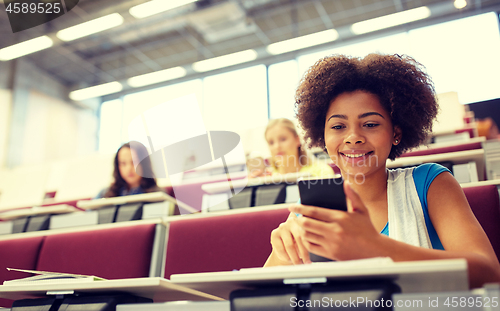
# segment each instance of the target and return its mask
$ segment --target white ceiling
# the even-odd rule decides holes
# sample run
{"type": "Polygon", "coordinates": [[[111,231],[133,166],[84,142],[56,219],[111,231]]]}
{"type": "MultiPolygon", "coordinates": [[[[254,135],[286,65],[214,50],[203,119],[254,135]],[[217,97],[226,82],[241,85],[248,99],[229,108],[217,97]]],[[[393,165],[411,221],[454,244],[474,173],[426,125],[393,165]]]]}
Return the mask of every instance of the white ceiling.
{"type": "MultiPolygon", "coordinates": [[[[453,7],[453,0],[203,0],[166,12],[138,20],[129,14],[129,8],[147,0],[80,0],[77,6],[63,16],[38,27],[12,34],[5,10],[0,13],[0,48],[43,35],[49,35],[55,42],[53,47],[24,57],[41,69],[71,89],[76,89],[112,81],[121,81],[134,76],[177,66],[184,66],[190,75],[196,75],[190,67],[193,62],[251,48],[257,50],[260,62],[271,62],[277,59],[265,54],[265,46],[272,43],[332,28],[338,29],[340,37],[334,44],[343,44],[356,37],[348,28],[352,23],[426,5],[433,11],[430,19],[401,27],[409,28],[493,10],[500,11],[500,0],[469,0],[466,8],[458,10],[453,7]],[[100,33],[69,42],[60,41],[54,34],[59,30],[115,12],[120,13],[125,20],[122,25],[100,33]]],[[[288,57],[294,57],[292,52],[288,57]]]]}

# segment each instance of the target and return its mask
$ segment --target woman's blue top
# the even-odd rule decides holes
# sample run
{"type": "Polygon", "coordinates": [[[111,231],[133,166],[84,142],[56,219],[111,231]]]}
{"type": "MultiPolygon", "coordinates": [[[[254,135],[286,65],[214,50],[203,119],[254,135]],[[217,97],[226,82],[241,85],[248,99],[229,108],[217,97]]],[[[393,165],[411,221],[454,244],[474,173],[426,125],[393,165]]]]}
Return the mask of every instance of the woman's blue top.
{"type": "MultiPolygon", "coordinates": [[[[427,193],[430,186],[433,181],[440,173],[445,172],[451,172],[446,168],[438,164],[432,163],[427,163],[421,165],[417,167],[413,170],[413,176],[417,193],[421,203],[423,211],[425,221],[429,236],[433,249],[445,250],[430,219],[428,211],[427,198],[427,193]]],[[[380,234],[389,235],[388,222],[380,234]]]]}

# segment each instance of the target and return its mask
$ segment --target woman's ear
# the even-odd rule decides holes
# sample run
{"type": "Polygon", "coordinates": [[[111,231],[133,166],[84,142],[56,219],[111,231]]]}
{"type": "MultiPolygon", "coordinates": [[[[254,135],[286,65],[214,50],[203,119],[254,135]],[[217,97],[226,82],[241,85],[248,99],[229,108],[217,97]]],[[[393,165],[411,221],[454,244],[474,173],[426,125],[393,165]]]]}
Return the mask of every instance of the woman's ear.
{"type": "Polygon", "coordinates": [[[401,142],[402,136],[402,131],[400,127],[396,125],[393,130],[394,134],[393,142],[392,143],[393,145],[397,145],[401,142]]]}

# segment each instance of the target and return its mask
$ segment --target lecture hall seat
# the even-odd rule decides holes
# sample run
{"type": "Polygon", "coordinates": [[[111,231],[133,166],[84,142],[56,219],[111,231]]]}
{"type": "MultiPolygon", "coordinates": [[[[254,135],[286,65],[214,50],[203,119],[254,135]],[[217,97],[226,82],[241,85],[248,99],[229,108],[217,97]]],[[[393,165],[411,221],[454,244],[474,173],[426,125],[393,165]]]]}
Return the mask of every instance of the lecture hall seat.
{"type": "Polygon", "coordinates": [[[424,149],[407,152],[401,155],[400,157],[405,157],[420,156],[438,154],[454,152],[465,151],[469,150],[482,149],[482,142],[473,142],[471,143],[466,143],[460,144],[444,147],[429,149],[424,149]]]}
{"type": "MultiPolygon", "coordinates": [[[[175,186],[172,191],[173,195],[172,196],[178,199],[199,211],[201,211],[202,207],[203,195],[208,194],[201,188],[204,184],[220,182],[227,181],[227,176],[216,175],[213,179],[195,182],[187,181],[181,184],[175,186]]],[[[244,178],[244,176],[238,176],[232,178],[233,180],[240,179],[244,178]]]]}
{"type": "MultiPolygon", "coordinates": [[[[0,240],[0,258],[1,262],[0,271],[0,284],[3,284],[3,281],[22,278],[30,276],[29,274],[18,272],[9,271],[5,268],[15,268],[20,269],[35,270],[38,257],[39,251],[42,246],[45,237],[41,236],[35,237],[14,239],[4,240],[0,240]]],[[[0,307],[10,308],[13,301],[11,300],[0,298],[0,307]]]]}
{"type": "Polygon", "coordinates": [[[132,225],[119,227],[50,235],[45,237],[45,241],[41,249],[36,270],[90,275],[94,275],[108,279],[114,279],[148,277],[150,272],[150,266],[155,235],[156,223],[148,224],[132,225]]]}
{"type": "Polygon", "coordinates": [[[486,185],[482,186],[470,187],[463,188],[465,194],[472,210],[488,237],[494,249],[498,259],[500,259],[500,204],[499,193],[496,185],[486,185]]]}
{"type": "Polygon", "coordinates": [[[288,218],[289,212],[287,208],[252,212],[238,213],[227,215],[211,216],[200,218],[188,218],[176,220],[169,223],[167,248],[166,255],[165,278],[169,279],[172,274],[224,271],[231,271],[237,269],[262,266],[271,252],[270,233],[288,218]]]}

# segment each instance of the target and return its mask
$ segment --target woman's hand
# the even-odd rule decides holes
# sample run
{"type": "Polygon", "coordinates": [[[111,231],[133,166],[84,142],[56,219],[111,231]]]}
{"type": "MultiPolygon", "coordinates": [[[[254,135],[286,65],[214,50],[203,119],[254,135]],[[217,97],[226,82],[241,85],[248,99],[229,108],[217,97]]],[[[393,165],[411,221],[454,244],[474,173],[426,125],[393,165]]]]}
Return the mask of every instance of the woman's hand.
{"type": "Polygon", "coordinates": [[[377,246],[380,235],[375,229],[369,217],[369,214],[367,209],[356,192],[351,188],[347,182],[344,182],[344,191],[346,195],[348,207],[348,212],[328,209],[319,207],[300,205],[293,206],[289,209],[292,212],[301,214],[305,217],[299,217],[296,221],[301,230],[295,230],[301,234],[299,238],[307,250],[315,254],[334,260],[344,260],[365,258],[379,256],[377,246]]]}
{"type": "Polygon", "coordinates": [[[293,264],[295,265],[305,263],[310,263],[309,254],[302,240],[302,236],[304,231],[298,224],[297,220],[303,217],[297,217],[294,213],[290,213],[288,219],[277,228],[272,231],[271,236],[271,242],[273,250],[272,256],[276,256],[278,260],[284,264],[293,264]]]}

